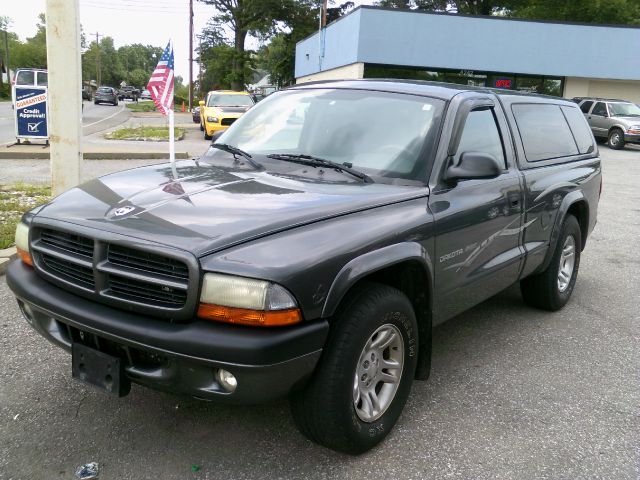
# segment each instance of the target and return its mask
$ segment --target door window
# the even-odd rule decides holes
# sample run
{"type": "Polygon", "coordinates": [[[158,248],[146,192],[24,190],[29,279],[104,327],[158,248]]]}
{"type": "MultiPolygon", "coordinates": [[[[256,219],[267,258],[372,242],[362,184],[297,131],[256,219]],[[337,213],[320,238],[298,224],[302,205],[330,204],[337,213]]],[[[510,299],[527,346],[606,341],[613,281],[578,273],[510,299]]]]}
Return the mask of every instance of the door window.
{"type": "Polygon", "coordinates": [[[584,113],[588,113],[590,109],[593,104],[593,101],[584,101],[580,106],[581,111],[584,113]]]}
{"type": "Polygon", "coordinates": [[[598,102],[593,109],[592,114],[592,115],[605,116],[607,115],[607,111],[606,106],[604,102],[598,102]]]}
{"type": "Polygon", "coordinates": [[[37,72],[37,85],[40,86],[47,86],[48,84],[48,73],[46,72],[37,72]]]}
{"type": "Polygon", "coordinates": [[[467,118],[457,151],[454,163],[458,164],[460,155],[465,152],[479,152],[491,154],[506,168],[504,150],[499,130],[497,126],[493,111],[490,109],[471,111],[467,118]]]}

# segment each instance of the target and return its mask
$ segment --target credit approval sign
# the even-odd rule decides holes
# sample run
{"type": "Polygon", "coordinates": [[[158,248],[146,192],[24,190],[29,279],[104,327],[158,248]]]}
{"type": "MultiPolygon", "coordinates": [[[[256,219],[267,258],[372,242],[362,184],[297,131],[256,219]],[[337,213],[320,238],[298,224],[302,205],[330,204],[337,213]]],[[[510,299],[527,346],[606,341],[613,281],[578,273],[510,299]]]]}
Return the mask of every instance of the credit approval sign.
{"type": "Polygon", "coordinates": [[[48,117],[47,94],[47,87],[35,86],[23,87],[15,86],[15,125],[16,137],[19,139],[43,139],[48,140],[48,117]]]}

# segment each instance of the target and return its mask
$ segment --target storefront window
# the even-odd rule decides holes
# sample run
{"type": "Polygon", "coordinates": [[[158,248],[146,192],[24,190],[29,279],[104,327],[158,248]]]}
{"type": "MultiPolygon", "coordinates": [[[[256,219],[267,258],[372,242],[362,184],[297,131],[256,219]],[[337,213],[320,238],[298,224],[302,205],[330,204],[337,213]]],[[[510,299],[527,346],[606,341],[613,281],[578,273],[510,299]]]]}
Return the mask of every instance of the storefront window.
{"type": "Polygon", "coordinates": [[[530,77],[518,76],[516,83],[516,90],[531,93],[542,93],[543,77],[530,77]]]}
{"type": "Polygon", "coordinates": [[[558,96],[562,96],[564,79],[542,76],[522,75],[511,73],[499,73],[468,70],[422,69],[413,67],[400,67],[380,65],[365,64],[364,78],[397,78],[427,80],[452,83],[471,86],[498,88],[558,96]]]}
{"type": "Polygon", "coordinates": [[[541,93],[548,94],[546,95],[562,96],[563,90],[563,81],[560,79],[545,78],[543,84],[543,89],[541,93]]]}

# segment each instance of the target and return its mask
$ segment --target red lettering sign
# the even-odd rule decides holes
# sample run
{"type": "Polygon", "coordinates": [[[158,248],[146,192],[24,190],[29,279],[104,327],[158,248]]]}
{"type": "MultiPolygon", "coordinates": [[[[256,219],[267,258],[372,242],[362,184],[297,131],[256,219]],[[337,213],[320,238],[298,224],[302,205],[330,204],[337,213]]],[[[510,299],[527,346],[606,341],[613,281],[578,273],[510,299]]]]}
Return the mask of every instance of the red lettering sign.
{"type": "Polygon", "coordinates": [[[511,83],[512,83],[511,79],[496,79],[494,85],[498,88],[511,88],[511,83]]]}

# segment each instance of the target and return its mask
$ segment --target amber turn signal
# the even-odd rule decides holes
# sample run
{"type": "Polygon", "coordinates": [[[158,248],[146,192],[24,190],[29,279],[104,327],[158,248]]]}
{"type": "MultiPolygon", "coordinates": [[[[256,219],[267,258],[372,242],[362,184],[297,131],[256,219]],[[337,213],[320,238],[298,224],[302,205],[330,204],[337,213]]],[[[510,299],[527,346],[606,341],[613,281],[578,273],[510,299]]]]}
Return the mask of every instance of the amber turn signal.
{"type": "Polygon", "coordinates": [[[229,323],[263,327],[282,326],[298,323],[303,319],[300,310],[296,308],[283,310],[262,311],[230,307],[201,303],[198,310],[198,317],[205,319],[229,323]]]}
{"type": "Polygon", "coordinates": [[[33,263],[32,258],[29,252],[22,249],[16,246],[16,250],[18,255],[24,263],[29,264],[27,265],[33,266],[33,263]]]}

